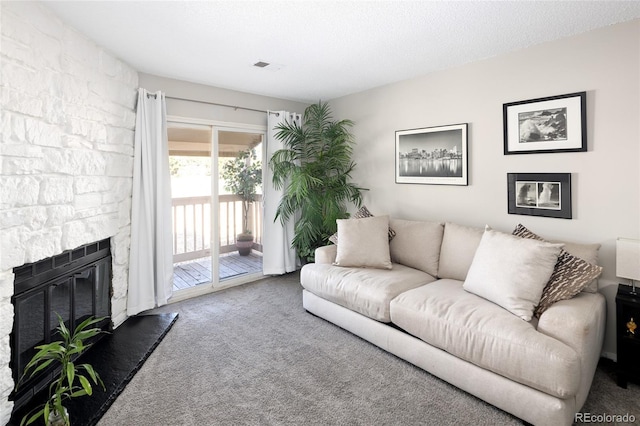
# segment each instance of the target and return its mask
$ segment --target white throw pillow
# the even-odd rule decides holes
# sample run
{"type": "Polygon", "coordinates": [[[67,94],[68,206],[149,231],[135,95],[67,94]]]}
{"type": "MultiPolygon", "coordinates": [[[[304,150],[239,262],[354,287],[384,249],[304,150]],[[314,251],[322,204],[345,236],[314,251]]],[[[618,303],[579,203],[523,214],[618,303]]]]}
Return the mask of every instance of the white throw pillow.
{"type": "Polygon", "coordinates": [[[385,269],[391,269],[392,265],[390,257],[388,233],[389,229],[389,216],[379,216],[359,219],[341,219],[337,220],[338,235],[338,241],[336,259],[334,264],[338,266],[353,267],[365,267],[385,269]]]}
{"type": "MultiPolygon", "coordinates": [[[[374,215],[370,212],[366,206],[362,206],[358,211],[351,216],[352,219],[357,219],[369,217],[374,217],[374,215]]],[[[329,237],[329,241],[336,245],[338,244],[338,233],[336,232],[331,236],[329,237]]],[[[395,236],[395,231],[390,227],[388,231],[388,237],[390,242],[395,236]]]]}
{"type": "Polygon", "coordinates": [[[534,309],[540,301],[543,290],[553,271],[563,245],[536,240],[522,238],[492,230],[486,230],[481,240],[463,286],[465,290],[482,297],[506,309],[512,313],[527,321],[532,319],[534,309]]]}

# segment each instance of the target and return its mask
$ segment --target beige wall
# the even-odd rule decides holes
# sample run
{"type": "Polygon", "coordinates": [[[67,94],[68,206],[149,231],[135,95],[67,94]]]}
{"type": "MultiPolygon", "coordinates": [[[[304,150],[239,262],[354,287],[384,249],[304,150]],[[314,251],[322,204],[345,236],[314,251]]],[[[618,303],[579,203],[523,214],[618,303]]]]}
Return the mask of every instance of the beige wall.
{"type": "MultiPolygon", "coordinates": [[[[139,73],[139,83],[141,87],[154,92],[160,90],[164,92],[167,97],[174,97],[198,100],[255,109],[276,111],[283,110],[302,113],[308,104],[268,97],[187,82],[143,73],[139,73]]],[[[266,126],[267,120],[265,113],[215,106],[201,103],[167,99],[167,115],[174,116],[203,119],[231,123],[237,123],[266,126]]]]}
{"type": "Polygon", "coordinates": [[[520,222],[544,237],[602,244],[599,263],[605,268],[599,289],[608,299],[608,329],[604,350],[605,355],[613,357],[615,353],[615,241],[617,237],[640,238],[640,206],[639,93],[640,19],[561,40],[544,44],[509,54],[333,100],[331,104],[337,118],[349,118],[355,121],[354,132],[357,140],[355,182],[371,190],[365,196],[366,204],[374,214],[388,214],[400,218],[450,221],[477,226],[489,224],[497,230],[510,231],[520,222]],[[503,156],[502,104],[509,102],[570,93],[587,91],[588,152],[503,156]],[[396,130],[469,122],[469,187],[395,184],[394,171],[394,147],[396,130]],[[572,172],[572,189],[573,219],[569,220],[507,214],[507,172],[572,172]]]}

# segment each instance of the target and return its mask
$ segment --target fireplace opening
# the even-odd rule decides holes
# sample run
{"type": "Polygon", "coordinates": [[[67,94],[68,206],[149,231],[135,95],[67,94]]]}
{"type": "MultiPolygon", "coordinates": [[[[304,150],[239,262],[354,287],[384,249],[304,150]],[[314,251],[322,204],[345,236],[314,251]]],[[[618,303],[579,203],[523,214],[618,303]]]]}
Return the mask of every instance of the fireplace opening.
{"type": "MultiPolygon", "coordinates": [[[[58,315],[63,319],[66,326],[72,330],[88,317],[107,317],[95,326],[107,331],[112,331],[111,312],[111,263],[110,240],[106,239],[69,250],[53,257],[18,267],[13,270],[15,276],[13,301],[14,309],[14,319],[13,330],[10,337],[11,353],[10,365],[15,384],[19,382],[22,377],[25,367],[35,353],[34,347],[57,340],[58,315]]],[[[41,372],[36,376],[21,382],[19,387],[10,397],[14,402],[13,412],[25,405],[40,391],[48,386],[59,371],[52,367],[41,372]]],[[[104,335],[100,333],[95,340],[104,335]]]]}

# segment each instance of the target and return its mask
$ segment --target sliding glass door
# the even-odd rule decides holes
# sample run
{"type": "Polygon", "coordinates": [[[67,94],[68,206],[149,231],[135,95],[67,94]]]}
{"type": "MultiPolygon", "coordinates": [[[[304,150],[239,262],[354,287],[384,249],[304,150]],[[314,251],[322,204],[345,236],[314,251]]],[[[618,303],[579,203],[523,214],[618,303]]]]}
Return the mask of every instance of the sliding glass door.
{"type": "Polygon", "coordinates": [[[215,127],[214,141],[217,147],[218,183],[218,209],[219,237],[218,276],[221,282],[234,278],[262,273],[262,206],[261,163],[264,132],[252,132],[242,129],[215,127]],[[252,193],[253,202],[246,201],[246,197],[252,193]],[[259,177],[260,182],[256,182],[255,177],[259,177]],[[251,187],[255,191],[248,191],[251,187]]]}
{"type": "Polygon", "coordinates": [[[174,272],[174,299],[179,299],[248,281],[262,276],[262,229],[261,186],[256,186],[256,202],[243,205],[242,199],[222,177],[227,163],[248,164],[254,169],[262,166],[251,159],[253,153],[260,159],[265,130],[233,126],[226,126],[185,121],[168,122],[172,196],[174,272]],[[238,240],[238,235],[250,231],[251,241],[244,243],[238,240]],[[249,246],[240,254],[238,250],[239,243],[249,246]],[[249,153],[248,158],[237,160],[244,153],[249,153]]]}
{"type": "Polygon", "coordinates": [[[212,182],[213,178],[211,157],[212,135],[212,126],[168,122],[169,155],[172,197],[174,280],[173,291],[192,289],[196,286],[212,284],[213,278],[211,238],[212,234],[212,182]]]}

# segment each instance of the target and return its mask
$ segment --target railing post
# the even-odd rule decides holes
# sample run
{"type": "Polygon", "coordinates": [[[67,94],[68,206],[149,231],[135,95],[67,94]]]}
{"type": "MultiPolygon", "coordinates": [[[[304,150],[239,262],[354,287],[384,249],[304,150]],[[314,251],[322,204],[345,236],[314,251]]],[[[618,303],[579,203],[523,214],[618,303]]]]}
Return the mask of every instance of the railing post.
{"type": "MultiPolygon", "coordinates": [[[[247,226],[254,236],[254,239],[256,234],[254,218],[254,211],[256,203],[257,202],[251,202],[249,206],[247,214],[247,226]]],[[[244,229],[243,232],[245,231],[244,229]]]]}

